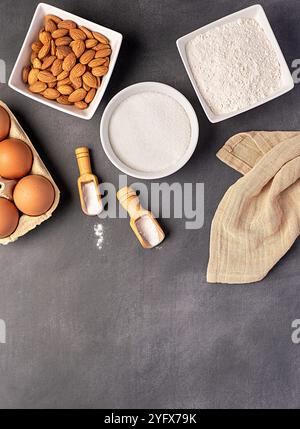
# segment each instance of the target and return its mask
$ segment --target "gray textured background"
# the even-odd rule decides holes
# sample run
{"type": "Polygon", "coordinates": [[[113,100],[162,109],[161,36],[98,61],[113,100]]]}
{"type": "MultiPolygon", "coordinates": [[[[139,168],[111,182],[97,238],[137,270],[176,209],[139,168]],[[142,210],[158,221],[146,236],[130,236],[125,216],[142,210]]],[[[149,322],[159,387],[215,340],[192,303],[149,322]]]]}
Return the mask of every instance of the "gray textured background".
{"type": "MultiPolygon", "coordinates": [[[[0,345],[0,408],[121,407],[184,407],[215,408],[282,407],[295,408],[300,406],[300,347],[291,343],[291,321],[300,317],[300,294],[299,241],[262,283],[240,286],[208,285],[205,280],[211,219],[226,189],[240,176],[215,158],[215,153],[231,135],[244,130],[299,130],[300,104],[300,84],[292,92],[268,104],[230,120],[214,125],[208,122],[197,100],[177,52],[175,39],[211,21],[257,2],[245,0],[138,0],[58,1],[50,0],[52,4],[124,33],[124,42],[116,69],[101,106],[92,121],[79,120],[31,101],[1,84],[1,99],[8,103],[29,135],[62,191],[61,204],[53,218],[14,244],[0,249],[0,317],[7,322],[7,345],[0,345]],[[201,136],[194,157],[179,173],[168,178],[168,182],[205,182],[205,226],[199,231],[185,231],[183,220],[166,220],[162,223],[170,235],[160,250],[142,251],[129,228],[127,220],[104,220],[105,243],[102,251],[97,250],[93,230],[94,220],[81,214],[76,190],[77,168],[73,155],[75,146],[86,144],[92,148],[95,171],[103,180],[118,184],[118,172],[107,159],[99,143],[99,121],[103,110],[110,98],[129,84],[147,80],[160,81],[174,86],[191,100],[199,119],[201,136]]],[[[4,1],[0,0],[0,57],[6,61],[9,76],[38,1],[4,1]]],[[[300,0],[261,0],[288,62],[300,57],[300,0]]]]}

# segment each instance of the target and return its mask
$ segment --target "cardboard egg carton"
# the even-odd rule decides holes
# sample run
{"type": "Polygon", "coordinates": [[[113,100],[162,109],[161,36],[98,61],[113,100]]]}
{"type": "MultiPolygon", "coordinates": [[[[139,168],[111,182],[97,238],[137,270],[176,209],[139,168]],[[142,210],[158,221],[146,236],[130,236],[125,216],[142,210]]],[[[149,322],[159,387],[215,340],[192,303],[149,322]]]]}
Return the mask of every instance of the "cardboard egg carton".
{"type": "Polygon", "coordinates": [[[32,143],[11,111],[6,104],[0,101],[0,106],[4,108],[8,113],[10,117],[11,123],[9,138],[16,138],[25,142],[31,149],[33,156],[33,163],[31,172],[29,174],[41,175],[47,178],[53,186],[55,193],[55,198],[52,207],[43,215],[34,217],[22,214],[21,214],[19,223],[15,232],[8,237],[0,239],[0,245],[6,245],[15,241],[20,237],[26,234],[30,231],[34,229],[39,225],[50,218],[57,207],[60,199],[60,192],[52,177],[39,156],[32,143]]]}

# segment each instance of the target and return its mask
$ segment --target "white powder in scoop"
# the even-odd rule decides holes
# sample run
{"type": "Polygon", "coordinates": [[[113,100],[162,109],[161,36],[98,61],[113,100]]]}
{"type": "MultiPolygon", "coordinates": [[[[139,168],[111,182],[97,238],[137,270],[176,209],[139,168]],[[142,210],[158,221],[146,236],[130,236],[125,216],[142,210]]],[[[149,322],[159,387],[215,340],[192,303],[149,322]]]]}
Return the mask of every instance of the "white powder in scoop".
{"type": "Polygon", "coordinates": [[[98,192],[96,186],[94,182],[88,182],[83,184],[82,185],[82,189],[83,197],[87,213],[90,215],[96,215],[100,214],[103,209],[102,205],[101,200],[99,200],[98,192]]]}
{"type": "Polygon", "coordinates": [[[281,70],[277,55],[263,29],[256,20],[252,19],[240,19],[220,26],[198,35],[187,44],[186,49],[187,58],[199,90],[210,107],[215,114],[224,114],[234,112],[240,109],[246,108],[271,96],[280,86],[281,70]]]}
{"type": "Polygon", "coordinates": [[[173,98],[164,94],[155,92],[144,92],[130,96],[122,102],[121,102],[112,115],[109,126],[109,134],[110,140],[113,150],[118,158],[129,167],[144,172],[153,172],[165,170],[178,162],[184,155],[190,142],[191,136],[191,130],[189,118],[183,107],[173,98]]]}
{"type": "Polygon", "coordinates": [[[154,223],[150,217],[145,215],[140,218],[136,221],[136,226],[139,233],[145,241],[149,243],[152,247],[157,246],[161,241],[161,239],[158,231],[155,224],[154,223]]]}

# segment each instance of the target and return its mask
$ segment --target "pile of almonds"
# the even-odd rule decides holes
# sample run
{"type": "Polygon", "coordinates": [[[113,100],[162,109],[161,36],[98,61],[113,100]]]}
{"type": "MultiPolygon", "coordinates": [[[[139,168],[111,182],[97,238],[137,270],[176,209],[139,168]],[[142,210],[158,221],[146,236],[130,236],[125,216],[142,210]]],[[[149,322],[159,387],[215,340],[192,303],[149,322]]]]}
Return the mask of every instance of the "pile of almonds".
{"type": "Polygon", "coordinates": [[[100,33],[91,31],[82,26],[78,26],[72,20],[62,20],[58,17],[53,15],[46,15],[44,23],[44,27],[39,34],[39,40],[32,44],[31,65],[23,67],[22,76],[23,82],[28,84],[31,92],[40,94],[50,100],[55,100],[62,105],[73,105],[80,109],[86,109],[93,99],[97,90],[100,86],[102,77],[108,72],[111,47],[107,38],[100,33]]]}

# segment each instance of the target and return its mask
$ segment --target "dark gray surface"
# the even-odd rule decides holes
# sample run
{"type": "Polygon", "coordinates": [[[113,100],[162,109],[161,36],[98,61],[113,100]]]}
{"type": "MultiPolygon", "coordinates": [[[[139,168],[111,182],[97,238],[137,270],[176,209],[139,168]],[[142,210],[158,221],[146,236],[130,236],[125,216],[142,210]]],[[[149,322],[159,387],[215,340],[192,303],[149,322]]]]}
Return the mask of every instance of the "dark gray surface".
{"type": "MultiPolygon", "coordinates": [[[[215,158],[215,153],[231,135],[244,130],[299,130],[300,113],[299,86],[292,92],[268,104],[230,120],[214,125],[206,119],[182,65],[175,44],[177,38],[220,17],[255,3],[247,0],[139,0],[57,1],[51,0],[52,4],[121,32],[124,36],[124,43],[116,69],[101,106],[91,121],[79,120],[29,100],[1,84],[1,99],[9,104],[28,133],[62,191],[61,204],[53,218],[14,244],[0,248],[0,317],[7,323],[7,345],[0,344],[0,408],[121,407],[185,407],[216,408],[281,407],[294,408],[300,406],[300,347],[291,343],[291,321],[300,317],[299,280],[299,241],[263,282],[241,286],[209,285],[205,281],[211,220],[218,203],[227,189],[239,176],[215,158]],[[102,251],[98,251],[93,233],[94,220],[81,215],[76,188],[77,168],[73,154],[75,147],[84,144],[92,147],[95,170],[102,180],[118,184],[118,172],[107,159],[99,143],[99,121],[103,110],[110,98],[129,84],[148,80],[160,81],[174,86],[190,99],[199,118],[201,138],[193,158],[180,172],[168,178],[168,182],[205,182],[205,226],[199,231],[185,231],[183,220],[163,220],[170,235],[160,250],[145,252],[138,246],[126,220],[104,220],[105,243],[102,251]]],[[[6,61],[9,76],[38,1],[4,1],[0,0],[0,57],[6,61]]],[[[300,0],[261,0],[289,64],[300,55],[300,0]]]]}

